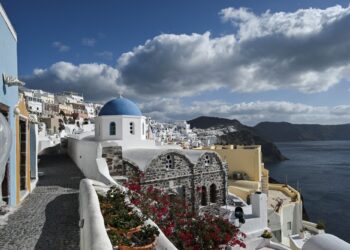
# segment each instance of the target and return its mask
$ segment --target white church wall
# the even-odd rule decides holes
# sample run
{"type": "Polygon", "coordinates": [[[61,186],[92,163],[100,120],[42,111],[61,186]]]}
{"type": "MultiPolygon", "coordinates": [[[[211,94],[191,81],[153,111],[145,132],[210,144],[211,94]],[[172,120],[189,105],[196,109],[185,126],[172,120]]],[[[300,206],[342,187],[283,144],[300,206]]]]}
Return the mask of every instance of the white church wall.
{"type": "Polygon", "coordinates": [[[95,129],[95,136],[96,140],[101,141],[108,140],[123,141],[127,141],[129,145],[137,145],[138,143],[142,144],[142,141],[146,140],[147,125],[146,124],[146,118],[142,116],[98,116],[95,121],[96,128],[95,129]],[[116,127],[116,135],[110,135],[110,123],[115,121],[116,127]],[[130,123],[133,123],[133,133],[131,133],[130,128],[130,123]],[[141,127],[144,126],[144,129],[141,127]]]}
{"type": "Polygon", "coordinates": [[[122,134],[123,129],[123,125],[122,120],[120,116],[101,116],[96,118],[95,122],[96,126],[95,132],[96,136],[96,139],[101,141],[104,140],[122,140],[123,138],[123,132],[122,134]],[[110,135],[110,126],[111,122],[115,122],[116,128],[116,134],[114,135],[110,135]]]}
{"type": "Polygon", "coordinates": [[[123,117],[123,124],[122,128],[123,136],[123,140],[129,141],[132,144],[141,140],[142,140],[141,133],[142,133],[141,128],[142,121],[142,117],[124,116],[123,117]],[[131,133],[130,124],[130,123],[132,123],[134,124],[133,133],[131,133]]]}
{"type": "Polygon", "coordinates": [[[109,173],[108,166],[104,158],[101,158],[101,147],[100,143],[95,141],[81,140],[72,137],[68,137],[68,146],[67,150],[68,154],[75,163],[80,169],[83,173],[85,177],[105,183],[107,185],[115,185],[116,183],[112,178],[109,173]]]}

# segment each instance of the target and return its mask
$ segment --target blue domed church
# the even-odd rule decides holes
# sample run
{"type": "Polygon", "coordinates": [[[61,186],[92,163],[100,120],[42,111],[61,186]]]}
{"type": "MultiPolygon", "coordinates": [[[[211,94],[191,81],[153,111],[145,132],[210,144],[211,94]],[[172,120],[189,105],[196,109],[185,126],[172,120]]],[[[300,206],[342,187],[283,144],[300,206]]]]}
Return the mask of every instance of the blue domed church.
{"type": "Polygon", "coordinates": [[[87,133],[86,138],[83,134],[79,134],[79,139],[71,138],[68,143],[68,150],[78,166],[82,169],[85,175],[90,178],[102,181],[109,185],[114,183],[114,180],[120,180],[140,176],[140,185],[144,187],[153,186],[175,195],[179,195],[194,211],[209,204],[221,205],[226,203],[226,163],[222,161],[219,155],[212,151],[198,150],[185,150],[177,145],[157,145],[152,137],[151,128],[146,117],[142,113],[135,103],[124,97],[118,97],[108,102],[103,106],[95,120],[95,136],[87,133]]]}
{"type": "Polygon", "coordinates": [[[126,98],[120,96],[120,97],[111,100],[104,105],[100,111],[98,116],[95,120],[95,136],[96,140],[101,141],[112,140],[123,141],[127,141],[128,146],[136,145],[141,146],[147,139],[147,133],[148,127],[146,121],[146,117],[142,115],[140,110],[135,103],[126,98]]]}

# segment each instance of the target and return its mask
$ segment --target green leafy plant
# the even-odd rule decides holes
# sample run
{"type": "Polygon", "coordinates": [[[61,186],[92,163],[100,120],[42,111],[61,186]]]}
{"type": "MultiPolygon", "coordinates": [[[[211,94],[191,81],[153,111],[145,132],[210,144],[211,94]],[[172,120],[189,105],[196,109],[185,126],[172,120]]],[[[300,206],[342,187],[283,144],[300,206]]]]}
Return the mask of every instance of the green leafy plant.
{"type": "Polygon", "coordinates": [[[267,239],[271,239],[272,237],[272,233],[267,230],[264,230],[264,231],[261,236],[263,238],[267,239]]]}
{"type": "Polygon", "coordinates": [[[318,221],[317,225],[316,226],[317,229],[320,230],[325,230],[326,227],[324,221],[318,221]]]}
{"type": "Polygon", "coordinates": [[[150,244],[154,242],[156,237],[159,236],[159,231],[157,227],[149,225],[146,225],[141,228],[141,231],[137,232],[133,234],[132,235],[130,239],[130,245],[127,246],[144,246],[150,244]]]}
{"type": "Polygon", "coordinates": [[[124,211],[113,215],[106,215],[105,220],[108,225],[118,229],[127,230],[137,227],[143,224],[145,220],[145,218],[140,216],[135,212],[128,212],[128,213],[124,211]]]}
{"type": "Polygon", "coordinates": [[[131,244],[129,239],[123,235],[111,230],[110,229],[107,233],[111,242],[113,246],[125,245],[129,245],[131,244]]]}

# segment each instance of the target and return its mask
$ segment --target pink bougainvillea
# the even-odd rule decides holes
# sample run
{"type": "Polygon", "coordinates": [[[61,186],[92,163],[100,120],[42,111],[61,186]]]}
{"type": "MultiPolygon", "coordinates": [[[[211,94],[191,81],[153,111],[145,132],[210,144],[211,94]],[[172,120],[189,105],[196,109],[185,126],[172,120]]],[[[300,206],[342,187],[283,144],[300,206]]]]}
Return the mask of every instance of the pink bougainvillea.
{"type": "MultiPolygon", "coordinates": [[[[222,249],[223,246],[228,245],[233,246],[237,245],[244,248],[246,247],[243,240],[246,236],[237,228],[227,220],[207,214],[200,216],[196,214],[188,207],[183,199],[177,196],[170,196],[166,193],[152,186],[142,188],[139,183],[142,176],[125,184],[129,190],[128,196],[133,204],[141,209],[142,213],[152,219],[175,246],[180,249],[190,250],[203,249],[222,249]]],[[[197,192],[203,191],[201,187],[197,187],[197,192]]]]}

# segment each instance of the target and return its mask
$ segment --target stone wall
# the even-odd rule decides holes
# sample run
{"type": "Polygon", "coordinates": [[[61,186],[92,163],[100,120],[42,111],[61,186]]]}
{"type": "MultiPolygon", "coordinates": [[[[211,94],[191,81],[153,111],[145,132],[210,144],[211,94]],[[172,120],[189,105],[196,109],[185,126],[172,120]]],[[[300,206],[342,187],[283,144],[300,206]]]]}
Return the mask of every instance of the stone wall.
{"type": "MultiPolygon", "coordinates": [[[[226,204],[227,182],[227,166],[223,164],[221,160],[215,152],[207,152],[201,156],[195,164],[190,161],[185,155],[178,152],[168,152],[160,155],[151,161],[145,170],[141,183],[143,187],[153,186],[153,187],[165,190],[172,194],[176,194],[184,198],[186,203],[196,212],[201,205],[208,205],[211,203],[222,205],[226,204]]],[[[131,178],[135,176],[140,176],[140,172],[138,166],[134,163],[130,161],[122,159],[122,152],[120,147],[104,147],[102,157],[106,158],[107,163],[109,167],[111,175],[123,175],[131,178]]]]}
{"type": "Polygon", "coordinates": [[[186,199],[186,203],[192,207],[196,211],[202,203],[205,204],[209,204],[211,200],[215,203],[222,205],[226,203],[226,168],[222,163],[215,153],[207,153],[201,156],[201,157],[196,164],[191,163],[186,157],[187,156],[174,152],[160,155],[150,163],[145,172],[144,178],[141,185],[147,186],[151,185],[157,188],[165,189],[172,193],[176,193],[186,199]],[[171,166],[167,165],[169,158],[173,161],[171,166]]]}
{"type": "Polygon", "coordinates": [[[123,162],[123,175],[124,175],[130,178],[141,176],[140,175],[141,172],[135,164],[125,160],[123,162]]]}
{"type": "Polygon", "coordinates": [[[121,147],[117,146],[112,146],[114,147],[104,147],[102,150],[102,157],[105,158],[108,166],[109,167],[110,175],[124,175],[123,166],[122,154],[122,150],[121,147]]]}

